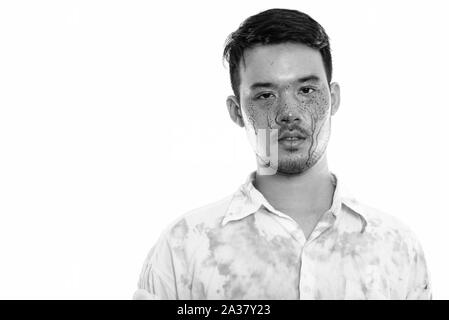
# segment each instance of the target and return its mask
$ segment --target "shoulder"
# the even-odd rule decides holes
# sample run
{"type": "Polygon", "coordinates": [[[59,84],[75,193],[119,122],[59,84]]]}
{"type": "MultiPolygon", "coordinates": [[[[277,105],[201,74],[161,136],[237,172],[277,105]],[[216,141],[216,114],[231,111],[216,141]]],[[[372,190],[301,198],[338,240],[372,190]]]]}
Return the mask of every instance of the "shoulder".
{"type": "Polygon", "coordinates": [[[175,233],[180,232],[177,230],[194,229],[209,227],[209,228],[217,226],[221,221],[224,217],[227,211],[231,201],[234,195],[229,195],[221,199],[207,204],[203,206],[192,209],[186,212],[178,217],[173,221],[169,225],[166,231],[171,233],[175,233]]]}
{"type": "Polygon", "coordinates": [[[410,248],[416,250],[420,248],[420,245],[417,236],[411,228],[399,218],[389,213],[352,198],[347,197],[343,199],[342,204],[351,211],[360,217],[364,225],[364,232],[375,237],[377,239],[388,241],[392,240],[406,245],[410,248]]]}
{"type": "Polygon", "coordinates": [[[430,280],[424,252],[420,242],[415,234],[408,225],[398,218],[390,214],[351,198],[341,202],[350,212],[347,216],[358,216],[365,224],[364,231],[358,234],[359,243],[366,244],[366,246],[361,245],[364,254],[371,261],[378,261],[383,268],[391,281],[396,297],[411,299],[427,299],[431,298],[430,280]]]}
{"type": "Polygon", "coordinates": [[[207,244],[207,231],[219,226],[224,215],[232,198],[232,194],[217,201],[212,202],[200,207],[193,209],[182,214],[168,224],[159,234],[158,239],[151,249],[147,257],[147,261],[153,265],[162,266],[158,269],[164,269],[169,270],[169,266],[175,262],[186,258],[186,256],[200,246],[207,244]]]}
{"type": "Polygon", "coordinates": [[[188,240],[195,240],[209,230],[214,229],[220,226],[221,222],[224,217],[233,198],[234,194],[231,194],[221,199],[208,203],[203,206],[192,209],[180,215],[168,224],[168,225],[162,232],[160,240],[167,241],[172,244],[177,245],[188,240]]]}

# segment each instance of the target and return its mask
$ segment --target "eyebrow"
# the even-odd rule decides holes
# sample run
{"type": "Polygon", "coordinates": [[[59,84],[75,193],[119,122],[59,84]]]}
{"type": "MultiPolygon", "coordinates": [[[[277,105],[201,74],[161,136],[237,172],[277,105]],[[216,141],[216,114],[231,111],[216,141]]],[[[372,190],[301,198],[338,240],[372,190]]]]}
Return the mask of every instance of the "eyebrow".
{"type": "MultiPolygon", "coordinates": [[[[275,88],[278,86],[277,85],[270,82],[256,82],[251,85],[250,88],[252,90],[259,88],[275,88]]],[[[311,81],[320,81],[320,79],[318,76],[314,75],[307,75],[309,76],[302,77],[297,79],[296,81],[297,83],[301,83],[311,81]]]]}

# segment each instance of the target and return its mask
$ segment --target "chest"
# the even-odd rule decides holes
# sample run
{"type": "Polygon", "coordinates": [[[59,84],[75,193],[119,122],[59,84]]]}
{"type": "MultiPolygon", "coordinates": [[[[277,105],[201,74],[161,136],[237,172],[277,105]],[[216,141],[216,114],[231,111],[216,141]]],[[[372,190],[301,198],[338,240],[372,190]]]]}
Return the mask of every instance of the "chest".
{"type": "Polygon", "coordinates": [[[281,212],[285,214],[291,218],[297,225],[304,235],[305,239],[308,239],[320,221],[324,218],[327,211],[323,208],[319,208],[315,210],[306,210],[299,208],[284,208],[281,212]]]}
{"type": "Polygon", "coordinates": [[[306,243],[306,244],[295,241],[291,234],[271,234],[255,228],[240,228],[228,233],[210,234],[210,243],[206,252],[194,262],[196,272],[192,279],[191,290],[187,293],[186,298],[201,299],[389,299],[392,295],[392,288],[397,288],[397,283],[400,279],[400,269],[390,263],[392,259],[387,252],[381,252],[369,242],[335,236],[331,234],[327,236],[326,241],[306,243]]]}

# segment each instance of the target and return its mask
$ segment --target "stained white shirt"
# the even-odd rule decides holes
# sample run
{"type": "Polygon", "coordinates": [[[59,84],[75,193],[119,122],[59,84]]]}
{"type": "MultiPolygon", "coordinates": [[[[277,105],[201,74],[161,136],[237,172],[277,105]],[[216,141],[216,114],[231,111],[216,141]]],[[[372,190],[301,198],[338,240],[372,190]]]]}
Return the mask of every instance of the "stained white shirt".
{"type": "Polygon", "coordinates": [[[287,215],[275,209],[254,186],[255,172],[252,172],[235,193],[221,200],[191,211],[181,216],[164,231],[157,242],[151,249],[144,263],[134,298],[161,299],[431,299],[429,275],[422,247],[413,232],[399,220],[387,214],[358,202],[345,193],[337,176],[332,174],[335,187],[331,209],[324,213],[307,240],[299,225],[287,215]]]}

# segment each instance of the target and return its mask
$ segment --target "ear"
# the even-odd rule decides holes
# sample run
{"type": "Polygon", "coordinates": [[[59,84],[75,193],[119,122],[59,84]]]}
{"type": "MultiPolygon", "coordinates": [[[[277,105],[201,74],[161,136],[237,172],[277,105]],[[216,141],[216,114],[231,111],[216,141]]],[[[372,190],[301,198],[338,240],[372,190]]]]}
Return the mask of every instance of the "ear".
{"type": "Polygon", "coordinates": [[[229,114],[231,118],[235,123],[241,127],[244,127],[244,123],[241,110],[240,105],[237,98],[232,95],[227,98],[226,102],[229,114]]]}
{"type": "Polygon", "coordinates": [[[331,114],[333,117],[338,110],[340,103],[340,88],[338,83],[334,82],[330,84],[331,98],[331,114]]]}

